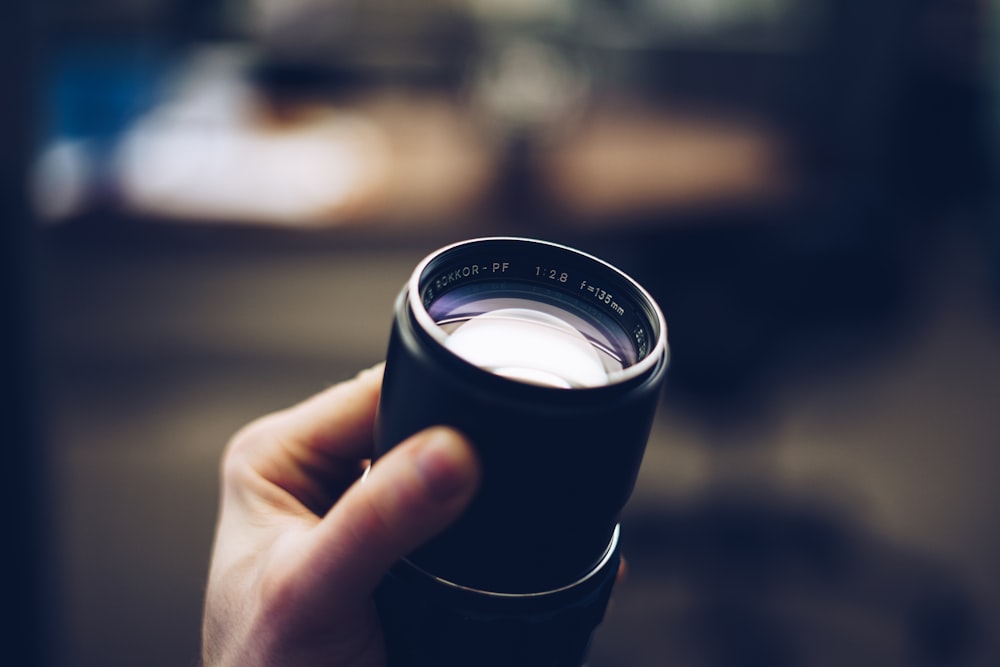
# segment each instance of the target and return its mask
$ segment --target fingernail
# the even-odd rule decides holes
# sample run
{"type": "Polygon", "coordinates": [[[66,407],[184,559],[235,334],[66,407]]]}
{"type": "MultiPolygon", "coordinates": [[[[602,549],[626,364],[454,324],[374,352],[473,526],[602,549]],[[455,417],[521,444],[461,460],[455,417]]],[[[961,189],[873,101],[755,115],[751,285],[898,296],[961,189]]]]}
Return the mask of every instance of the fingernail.
{"type": "Polygon", "coordinates": [[[449,500],[465,491],[474,480],[474,469],[470,463],[465,443],[455,432],[444,428],[436,428],[424,435],[427,439],[416,456],[416,466],[426,485],[432,498],[437,501],[442,502],[449,500]]]}

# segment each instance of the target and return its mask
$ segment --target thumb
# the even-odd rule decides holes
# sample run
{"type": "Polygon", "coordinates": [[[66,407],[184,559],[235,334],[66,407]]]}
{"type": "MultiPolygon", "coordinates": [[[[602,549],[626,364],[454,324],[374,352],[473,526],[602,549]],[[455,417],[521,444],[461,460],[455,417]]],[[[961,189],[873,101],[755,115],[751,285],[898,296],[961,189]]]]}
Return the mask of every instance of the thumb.
{"type": "Polygon", "coordinates": [[[324,580],[324,593],[347,603],[369,597],[390,567],[457,519],[473,497],[479,482],[479,465],[472,447],[465,438],[451,429],[436,427],[417,434],[392,450],[373,465],[367,476],[353,485],[327,514],[316,528],[314,572],[324,580]]]}

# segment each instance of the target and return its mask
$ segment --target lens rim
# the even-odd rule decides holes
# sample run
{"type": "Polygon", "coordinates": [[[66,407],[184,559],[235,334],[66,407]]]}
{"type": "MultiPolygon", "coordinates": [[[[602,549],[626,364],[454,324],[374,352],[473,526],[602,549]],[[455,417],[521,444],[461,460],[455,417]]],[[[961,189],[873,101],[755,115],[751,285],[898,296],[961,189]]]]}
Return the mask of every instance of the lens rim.
{"type": "MultiPolygon", "coordinates": [[[[608,272],[631,293],[630,297],[648,320],[655,340],[646,353],[634,363],[618,371],[609,371],[607,383],[596,387],[573,387],[572,391],[584,391],[620,385],[649,374],[667,359],[668,349],[666,340],[667,330],[665,319],[656,301],[638,282],[616,267],[590,254],[562,244],[530,238],[507,236],[494,236],[477,238],[454,243],[441,248],[427,256],[417,265],[407,284],[407,299],[410,313],[421,329],[446,353],[463,364],[481,371],[500,380],[524,386],[540,387],[532,383],[495,374],[472,363],[451,351],[445,344],[449,334],[436,323],[424,303],[424,281],[429,269],[449,255],[471,245],[485,243],[498,244],[525,243],[548,248],[555,252],[568,253],[576,258],[595,264],[597,270],[608,272]]],[[[544,387],[558,391],[568,391],[561,387],[544,387]]]]}
{"type": "Polygon", "coordinates": [[[407,558],[403,558],[400,562],[426,578],[439,584],[450,591],[468,593],[478,597],[495,600],[516,601],[528,602],[541,599],[555,597],[586,585],[597,577],[608,565],[612,561],[619,546],[621,530],[620,524],[616,524],[607,547],[601,557],[587,573],[571,583],[550,590],[522,593],[512,593],[484,590],[456,583],[427,571],[407,558]]]}

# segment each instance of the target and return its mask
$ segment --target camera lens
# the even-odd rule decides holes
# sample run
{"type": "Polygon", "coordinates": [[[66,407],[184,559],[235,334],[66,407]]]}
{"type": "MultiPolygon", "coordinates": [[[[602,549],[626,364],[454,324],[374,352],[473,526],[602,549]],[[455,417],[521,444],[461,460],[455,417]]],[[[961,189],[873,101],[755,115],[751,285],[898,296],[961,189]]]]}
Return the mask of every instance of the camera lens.
{"type": "Polygon", "coordinates": [[[651,424],[666,363],[666,329],[658,306],[634,280],[602,260],[562,245],[521,238],[487,238],[458,243],[431,254],[418,265],[398,299],[376,427],[377,455],[423,428],[437,424],[450,425],[467,434],[476,447],[483,466],[483,484],[471,507],[454,526],[409,557],[414,565],[442,580],[478,590],[509,594],[526,594],[561,588],[585,576],[606,553],[622,509],[634,484],[651,424]]]}
{"type": "Polygon", "coordinates": [[[445,667],[577,667],[584,661],[592,632],[601,620],[619,563],[619,517],[634,485],[654,415],[666,365],[666,330],[659,308],[636,282],[606,262],[568,247],[532,239],[488,238],[462,242],[436,251],[419,264],[397,300],[376,424],[376,458],[421,429],[442,423],[465,433],[476,448],[483,469],[480,490],[460,520],[398,564],[383,582],[377,597],[392,664],[406,667],[429,664],[445,667]]]}

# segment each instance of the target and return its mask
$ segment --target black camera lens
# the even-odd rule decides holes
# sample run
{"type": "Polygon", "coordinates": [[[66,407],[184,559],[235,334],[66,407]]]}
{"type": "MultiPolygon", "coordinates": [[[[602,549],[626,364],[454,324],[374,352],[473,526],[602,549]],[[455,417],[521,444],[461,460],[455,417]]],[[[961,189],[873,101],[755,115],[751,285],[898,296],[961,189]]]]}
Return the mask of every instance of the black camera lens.
{"type": "Polygon", "coordinates": [[[542,606],[590,596],[596,579],[607,580],[609,563],[616,565],[619,514],[632,491],[650,430],[666,365],[666,328],[659,308],[643,288],[622,272],[599,259],[565,246],[530,239],[484,238],[455,244],[433,253],[418,266],[397,301],[376,426],[376,457],[419,430],[434,425],[450,425],[469,436],[482,463],[482,486],[469,508],[456,523],[406,559],[407,581],[430,580],[447,597],[458,591],[484,598],[465,602],[474,607],[487,601],[506,600],[516,607],[531,599],[542,606]]]}

